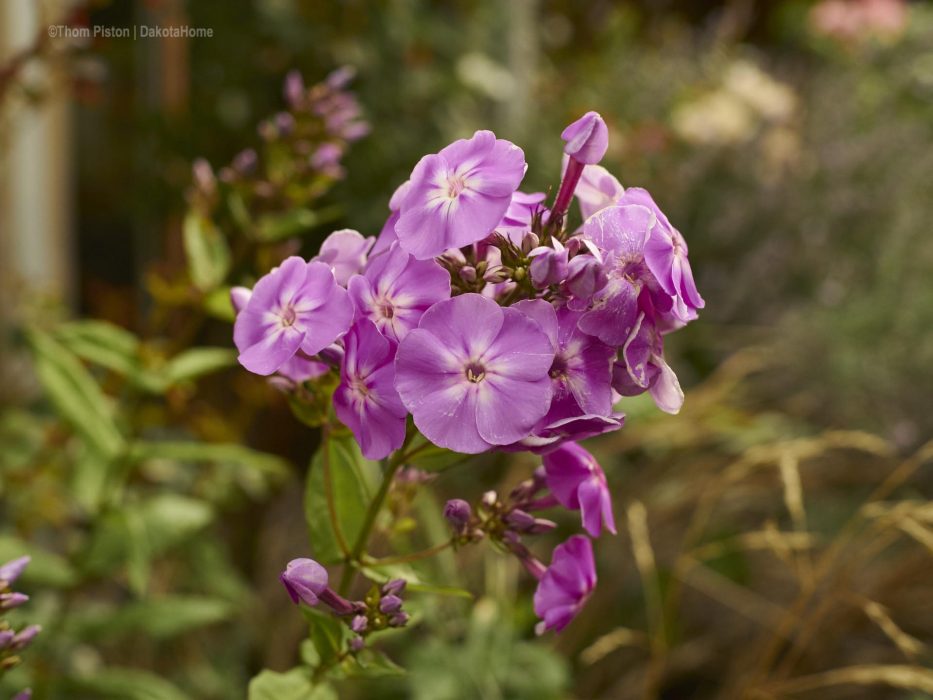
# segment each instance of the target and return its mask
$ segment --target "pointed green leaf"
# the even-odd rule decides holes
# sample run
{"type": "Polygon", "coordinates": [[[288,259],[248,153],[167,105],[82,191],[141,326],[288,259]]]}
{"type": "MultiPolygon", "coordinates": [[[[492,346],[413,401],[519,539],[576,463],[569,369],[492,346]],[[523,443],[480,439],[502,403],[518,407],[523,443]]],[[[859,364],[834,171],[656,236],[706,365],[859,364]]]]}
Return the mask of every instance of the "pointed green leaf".
{"type": "Polygon", "coordinates": [[[215,288],[224,281],[231,265],[231,254],[225,238],[211,220],[191,210],[186,216],[183,225],[183,239],[189,273],[194,284],[204,292],[215,288]]]}

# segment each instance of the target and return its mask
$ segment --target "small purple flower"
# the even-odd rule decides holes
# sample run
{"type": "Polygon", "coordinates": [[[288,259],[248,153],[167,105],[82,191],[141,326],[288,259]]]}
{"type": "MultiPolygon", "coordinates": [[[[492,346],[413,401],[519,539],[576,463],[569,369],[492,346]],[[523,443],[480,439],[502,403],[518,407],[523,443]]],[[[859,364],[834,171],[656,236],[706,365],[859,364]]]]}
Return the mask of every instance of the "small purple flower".
{"type": "Polygon", "coordinates": [[[17,580],[32,559],[27,554],[18,558],[12,560],[0,566],[0,580],[5,582],[10,585],[17,580]]]}
{"type": "Polygon", "coordinates": [[[536,288],[543,289],[550,285],[559,284],[567,277],[569,257],[568,251],[557,238],[552,238],[552,246],[540,246],[529,252],[528,256],[532,258],[529,270],[532,281],[536,288]]]}
{"type": "Polygon", "coordinates": [[[564,507],[575,510],[580,510],[584,528],[594,537],[600,536],[603,524],[611,533],[616,534],[611,498],[604,472],[591,454],[576,443],[565,443],[555,450],[545,455],[543,459],[548,486],[556,498],[564,507]]]}
{"type": "Polygon", "coordinates": [[[462,499],[451,499],[446,502],[443,512],[445,518],[457,534],[463,534],[472,517],[472,509],[469,503],[462,499]]]}
{"type": "Polygon", "coordinates": [[[280,579],[295,604],[302,602],[310,606],[316,606],[320,597],[328,587],[328,575],[326,569],[315,561],[307,558],[292,559],[288,564],[285,571],[280,575],[280,579]]]}
{"type": "Polygon", "coordinates": [[[321,245],[319,253],[312,261],[322,261],[330,266],[339,285],[346,286],[350,278],[364,269],[367,261],[367,255],[376,240],[372,237],[364,237],[357,231],[350,229],[336,230],[328,236],[321,245]]]}
{"type": "Polygon", "coordinates": [[[382,334],[396,342],[400,341],[415,328],[424,312],[435,303],[451,296],[450,274],[433,260],[417,260],[407,253],[396,242],[386,254],[379,256],[372,261],[362,276],[355,276],[350,280],[349,291],[359,314],[373,322],[382,334]]]}
{"type": "Polygon", "coordinates": [[[682,321],[690,321],[696,317],[696,310],[705,307],[705,302],[698,292],[688,258],[688,248],[685,240],[678,230],[674,228],[648,192],[641,188],[629,188],[619,200],[620,204],[634,204],[643,206],[651,210],[657,220],[657,230],[660,235],[651,235],[645,245],[644,254],[646,263],[664,291],[675,298],[674,311],[676,316],[682,321]]]}
{"type": "Polygon", "coordinates": [[[7,648],[15,637],[15,632],[9,629],[0,630],[0,651],[7,648]]]}
{"type": "Polygon", "coordinates": [[[383,595],[400,595],[405,590],[407,583],[405,579],[392,579],[381,586],[381,591],[383,595]]]}
{"type": "Polygon", "coordinates": [[[262,375],[272,374],[300,350],[307,355],[314,355],[346,332],[352,320],[353,308],[346,291],[338,286],[330,268],[322,262],[306,262],[298,257],[290,257],[257,282],[245,307],[237,316],[234,328],[234,340],[240,352],[239,361],[249,371],[262,375]]]}
{"type": "Polygon", "coordinates": [[[434,257],[451,248],[459,248],[486,238],[505,214],[524,175],[526,166],[522,150],[510,142],[496,138],[492,131],[477,131],[472,138],[457,140],[436,154],[423,157],[412,172],[410,186],[400,206],[400,217],[395,227],[401,246],[419,260],[434,257]]]}
{"type": "Polygon", "coordinates": [[[364,615],[360,614],[353,617],[351,621],[350,627],[353,632],[360,634],[366,631],[368,627],[368,618],[364,615]]]}
{"type": "Polygon", "coordinates": [[[390,627],[404,627],[410,619],[410,615],[403,611],[392,614],[389,618],[388,623],[390,627]]]}
{"type": "Polygon", "coordinates": [[[538,324],[520,311],[501,307],[491,300],[477,294],[464,294],[436,304],[424,314],[418,328],[410,332],[399,346],[396,364],[396,388],[420,431],[435,444],[462,453],[479,453],[498,445],[506,445],[524,438],[549,408],[552,392],[548,371],[555,357],[550,341],[538,324]]]}
{"type": "Polygon", "coordinates": [[[394,387],[395,373],[395,344],[381,335],[371,321],[361,318],[345,336],[345,357],[341,369],[341,382],[333,397],[335,413],[340,420],[352,430],[364,456],[370,459],[381,459],[401,446],[405,437],[407,412],[394,387]]]}
{"type": "Polygon", "coordinates": [[[302,76],[300,72],[296,70],[292,70],[285,77],[283,90],[285,99],[292,109],[296,109],[300,107],[305,97],[305,88],[302,76]]]}
{"type": "Polygon", "coordinates": [[[660,410],[672,414],[678,413],[684,401],[684,395],[676,375],[666,362],[663,355],[663,342],[661,334],[643,312],[638,318],[635,327],[622,349],[621,360],[616,362],[613,369],[613,386],[622,396],[631,396],[640,394],[648,390],[660,410]]]}
{"type": "Polygon", "coordinates": [[[609,416],[612,406],[610,386],[612,360],[615,355],[614,349],[596,338],[581,331],[578,326],[582,314],[565,307],[557,310],[548,302],[541,300],[523,300],[512,307],[533,318],[547,335],[556,353],[549,371],[553,389],[553,398],[548,412],[543,418],[544,424],[572,415],[587,414],[609,416]]]}
{"type": "Polygon", "coordinates": [[[31,689],[28,688],[21,691],[14,696],[11,700],[31,700],[33,696],[31,689]]]}
{"type": "Polygon", "coordinates": [[[560,137],[565,141],[564,153],[577,162],[589,165],[598,163],[604,156],[608,147],[608,127],[598,112],[591,111],[565,128],[560,137]]]}
{"type": "Polygon", "coordinates": [[[595,587],[597,580],[592,545],[589,539],[581,535],[575,535],[554,549],[550,565],[541,576],[534,598],[534,609],[541,621],[536,628],[537,634],[543,634],[546,630],[562,631],[582,609],[595,587]]]}
{"type": "Polygon", "coordinates": [[[608,170],[598,165],[586,165],[574,193],[579,205],[584,220],[605,208],[619,203],[625,191],[621,184],[608,170]]]}

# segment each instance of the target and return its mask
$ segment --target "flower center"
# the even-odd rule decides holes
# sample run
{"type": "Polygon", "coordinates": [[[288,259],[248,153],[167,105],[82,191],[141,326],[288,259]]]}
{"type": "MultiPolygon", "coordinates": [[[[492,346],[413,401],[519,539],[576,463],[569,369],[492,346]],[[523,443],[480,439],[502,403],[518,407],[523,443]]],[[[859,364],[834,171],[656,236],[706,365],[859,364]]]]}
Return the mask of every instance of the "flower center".
{"type": "Polygon", "coordinates": [[[376,304],[376,310],[383,318],[390,319],[394,318],[394,306],[390,302],[386,300],[382,300],[376,304]]]}
{"type": "Polygon", "coordinates": [[[353,377],[350,381],[350,385],[352,392],[365,399],[370,394],[370,390],[365,381],[362,377],[353,377]]]}
{"type": "Polygon", "coordinates": [[[281,323],[284,327],[289,327],[295,324],[296,318],[296,312],[292,306],[285,306],[282,310],[280,315],[281,323]]]}
{"type": "Polygon", "coordinates": [[[456,199],[466,187],[465,179],[461,175],[453,174],[448,177],[448,197],[451,199],[456,199]]]}
{"type": "Polygon", "coordinates": [[[566,376],[568,366],[566,358],[560,354],[556,354],[549,372],[549,376],[553,379],[557,379],[566,376]]]}
{"type": "Polygon", "coordinates": [[[480,383],[485,377],[485,368],[477,362],[470,362],[465,369],[465,374],[468,380],[473,383],[480,383]]]}

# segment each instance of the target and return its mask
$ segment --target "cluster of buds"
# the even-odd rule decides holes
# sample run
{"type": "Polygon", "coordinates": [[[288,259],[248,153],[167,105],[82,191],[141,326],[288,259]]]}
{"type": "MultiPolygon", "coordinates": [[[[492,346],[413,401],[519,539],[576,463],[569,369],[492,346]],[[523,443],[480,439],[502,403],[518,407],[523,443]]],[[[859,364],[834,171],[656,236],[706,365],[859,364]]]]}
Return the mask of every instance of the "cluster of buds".
{"type": "MultiPolygon", "coordinates": [[[[18,665],[21,659],[19,653],[29,646],[42,629],[39,625],[29,625],[18,631],[13,630],[6,620],[0,619],[0,674],[18,665]]],[[[12,590],[12,586],[22,573],[30,561],[30,557],[24,556],[8,562],[0,566],[0,614],[21,605],[28,601],[28,596],[12,590]]],[[[14,700],[28,700],[31,696],[31,692],[27,689],[16,695],[14,700]]]]}
{"type": "Polygon", "coordinates": [[[220,192],[221,186],[234,192],[239,210],[228,212],[235,218],[244,219],[244,213],[258,209],[273,212],[307,205],[345,175],[341,161],[349,145],[369,133],[369,125],[363,118],[358,99],[346,88],[354,74],[352,69],[342,68],[333,72],[321,83],[306,87],[300,74],[296,70],[287,75],[283,90],[288,109],[262,121],[257,128],[262,144],[259,149],[247,148],[238,153],[229,164],[220,168],[216,175],[208,162],[200,158],[193,164],[193,187],[189,195],[193,206],[205,215],[220,207],[229,206],[228,197],[220,192]]]}
{"type": "Polygon", "coordinates": [[[372,633],[389,628],[405,627],[411,617],[402,609],[403,603],[401,596],[407,583],[401,579],[390,580],[380,587],[374,585],[362,601],[349,601],[330,588],[327,570],[317,562],[307,557],[290,561],[280,579],[295,604],[303,603],[314,608],[322,603],[329,607],[333,613],[343,619],[354,635],[349,642],[349,652],[356,653],[365,646],[365,637],[372,633]]]}

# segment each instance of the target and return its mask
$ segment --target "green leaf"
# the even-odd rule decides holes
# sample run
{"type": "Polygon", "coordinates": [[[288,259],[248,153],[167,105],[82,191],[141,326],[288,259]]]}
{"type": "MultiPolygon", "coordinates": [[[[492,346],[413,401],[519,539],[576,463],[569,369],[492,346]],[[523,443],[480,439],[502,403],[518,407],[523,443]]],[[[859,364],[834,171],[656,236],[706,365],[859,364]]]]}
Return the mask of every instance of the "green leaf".
{"type": "Polygon", "coordinates": [[[194,379],[203,375],[233,366],[236,362],[237,354],[235,350],[227,348],[211,347],[189,349],[180,353],[173,358],[162,368],[161,373],[169,385],[194,379]]]}
{"type": "MultiPolygon", "coordinates": [[[[188,696],[174,685],[159,675],[138,669],[127,668],[108,667],[84,677],[71,677],[67,682],[74,692],[81,693],[80,697],[111,698],[118,700],[189,700],[188,696]]],[[[79,697],[73,693],[68,697],[79,697]]]]}
{"type": "Polygon", "coordinates": [[[63,324],[56,329],[54,334],[57,340],[82,359],[113,371],[123,376],[130,375],[140,370],[139,356],[140,343],[137,337],[127,330],[108,322],[97,320],[81,320],[63,324]]]}
{"type": "Polygon", "coordinates": [[[375,678],[386,677],[398,677],[406,675],[406,670],[394,662],[382,652],[371,648],[366,648],[344,664],[344,670],[348,676],[353,677],[375,678]]]}
{"type": "Polygon", "coordinates": [[[298,208],[282,214],[262,216],[257,223],[257,236],[259,240],[266,242],[272,242],[300,235],[317,225],[321,221],[316,213],[308,209],[298,208]]]}
{"type": "Polygon", "coordinates": [[[405,460],[405,464],[427,471],[440,471],[471,458],[471,456],[455,452],[429,443],[424,445],[416,445],[408,450],[413,456],[405,460]]]}
{"type": "Polygon", "coordinates": [[[324,441],[312,460],[306,482],[305,501],[305,514],[310,536],[312,553],[317,560],[323,563],[337,563],[343,559],[331,522],[327,500],[324,464],[325,449],[329,455],[331,482],[333,490],[334,507],[343,536],[351,546],[360,532],[366,512],[379,478],[379,465],[363,458],[355,441],[352,436],[332,437],[324,441]]]}
{"type": "Polygon", "coordinates": [[[185,541],[199,530],[208,525],[213,517],[213,510],[208,504],[192,498],[167,493],[158,495],[140,503],[106,513],[98,518],[88,547],[80,561],[87,572],[94,574],[109,573],[122,564],[127,564],[131,584],[136,592],[142,592],[147,585],[149,564],[152,558],[185,541]]]}
{"type": "Polygon", "coordinates": [[[248,691],[248,700],[337,700],[337,695],[332,686],[325,684],[313,685],[308,670],[301,668],[296,668],[284,673],[264,670],[251,680],[248,691]]]}
{"type": "Polygon", "coordinates": [[[32,584],[45,587],[69,587],[77,583],[77,574],[65,558],[11,535],[0,535],[0,563],[28,554],[32,559],[23,574],[23,579],[32,584]]]}
{"type": "Polygon", "coordinates": [[[318,656],[318,664],[329,665],[345,650],[350,634],[348,627],[338,618],[331,614],[318,609],[302,606],[302,611],[309,623],[309,639],[313,644],[318,656]]]}
{"type": "Polygon", "coordinates": [[[230,296],[230,286],[221,286],[207,293],[204,298],[202,305],[205,312],[212,316],[221,320],[232,322],[235,320],[235,311],[230,296]]]}
{"type": "Polygon", "coordinates": [[[92,446],[106,458],[113,459],[124,450],[124,439],[114,423],[108,400],[87,370],[75,356],[49,335],[37,329],[32,329],[27,333],[35,360],[36,374],[58,414],[67,422],[92,446]]]}
{"type": "Polygon", "coordinates": [[[140,635],[153,639],[168,639],[208,625],[223,621],[231,617],[234,611],[232,604],[220,599],[202,596],[168,596],[163,598],[133,602],[119,606],[88,604],[71,614],[69,633],[84,640],[110,639],[128,635],[140,635]]]}
{"type": "Polygon", "coordinates": [[[211,220],[191,210],[186,216],[183,225],[184,248],[187,258],[189,273],[194,284],[204,292],[215,288],[223,282],[229,271],[231,264],[231,253],[224,237],[211,220]]]}

